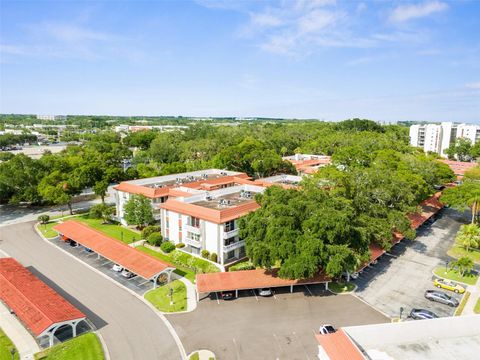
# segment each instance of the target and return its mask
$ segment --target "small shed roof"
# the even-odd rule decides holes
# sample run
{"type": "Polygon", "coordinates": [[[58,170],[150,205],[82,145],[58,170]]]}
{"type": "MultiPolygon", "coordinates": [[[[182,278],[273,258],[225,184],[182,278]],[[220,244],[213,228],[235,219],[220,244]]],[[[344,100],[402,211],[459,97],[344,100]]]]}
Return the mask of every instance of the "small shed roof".
{"type": "MultiPolygon", "coordinates": [[[[321,335],[315,335],[318,342],[323,349],[329,360],[364,360],[365,358],[361,352],[344,331],[341,329],[336,332],[331,334],[321,335]]],[[[321,356],[320,359],[324,359],[321,356]]]]}

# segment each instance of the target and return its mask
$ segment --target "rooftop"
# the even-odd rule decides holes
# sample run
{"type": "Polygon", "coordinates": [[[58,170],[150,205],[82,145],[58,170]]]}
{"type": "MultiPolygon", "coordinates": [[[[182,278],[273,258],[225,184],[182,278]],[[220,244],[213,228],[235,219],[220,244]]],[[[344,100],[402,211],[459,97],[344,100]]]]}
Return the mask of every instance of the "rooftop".
{"type": "Polygon", "coordinates": [[[319,334],[315,335],[318,342],[320,344],[319,349],[319,359],[324,360],[364,360],[365,358],[349,337],[342,329],[341,329],[334,333],[323,335],[319,334]]]}
{"type": "Polygon", "coordinates": [[[39,336],[53,325],[67,321],[86,318],[84,314],[28,270],[13,258],[0,258],[0,298],[16,315],[35,336],[39,336]]]}

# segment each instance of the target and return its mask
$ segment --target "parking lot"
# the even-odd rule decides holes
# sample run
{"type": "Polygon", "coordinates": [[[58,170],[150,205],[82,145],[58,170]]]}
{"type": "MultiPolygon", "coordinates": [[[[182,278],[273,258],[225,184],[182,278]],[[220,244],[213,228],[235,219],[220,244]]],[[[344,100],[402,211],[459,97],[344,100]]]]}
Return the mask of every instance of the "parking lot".
{"type": "Polygon", "coordinates": [[[324,285],[309,285],[307,286],[296,286],[292,294],[289,288],[276,289],[273,296],[264,298],[256,295],[252,290],[239,292],[239,298],[228,301],[222,300],[214,294],[201,300],[194,312],[186,314],[173,314],[167,316],[186,347],[187,352],[201,348],[205,348],[214,351],[218,359],[316,359],[317,345],[314,335],[322,324],[330,323],[336,327],[389,322],[388,318],[352,295],[336,295],[324,290],[324,285]]]}
{"type": "MultiPolygon", "coordinates": [[[[378,264],[371,267],[367,267],[355,282],[358,286],[357,295],[375,307],[392,317],[398,317],[402,306],[405,310],[402,317],[406,317],[412,308],[422,308],[430,310],[440,316],[451,316],[454,312],[454,308],[425,299],[424,292],[428,289],[436,289],[432,284],[434,277],[432,273],[433,269],[438,266],[444,266],[446,260],[450,260],[446,253],[454,241],[454,237],[461,224],[466,223],[468,219],[453,209],[448,208],[443,210],[437,220],[432,224],[425,225],[418,230],[416,239],[412,241],[405,240],[394,246],[390,252],[384,255],[378,260],[378,264]]],[[[448,291],[444,291],[460,300],[461,296],[448,291]]]]}
{"type": "Polygon", "coordinates": [[[113,279],[119,283],[140,295],[142,295],[146,292],[152,289],[153,283],[138,276],[128,279],[124,277],[118,272],[111,270],[114,263],[100,256],[93,252],[87,252],[84,246],[73,247],[68,243],[61,240],[58,237],[51,240],[57,246],[65,250],[69,253],[113,279]]]}

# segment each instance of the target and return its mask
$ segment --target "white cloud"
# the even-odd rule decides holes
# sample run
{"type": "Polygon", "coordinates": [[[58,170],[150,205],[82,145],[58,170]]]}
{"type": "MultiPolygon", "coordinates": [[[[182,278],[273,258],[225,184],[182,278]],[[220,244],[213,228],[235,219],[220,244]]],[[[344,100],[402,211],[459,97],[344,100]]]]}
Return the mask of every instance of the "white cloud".
{"type": "Polygon", "coordinates": [[[475,83],[470,83],[465,85],[465,87],[471,89],[476,89],[474,90],[480,89],[480,82],[473,82],[475,83]]]}
{"type": "Polygon", "coordinates": [[[258,26],[263,27],[275,27],[283,24],[284,22],[281,18],[272,14],[266,13],[257,13],[259,14],[252,13],[251,16],[251,23],[258,26]]]}
{"type": "Polygon", "coordinates": [[[299,32],[303,34],[315,32],[320,31],[336,23],[336,21],[342,16],[337,12],[329,11],[321,9],[315,9],[298,19],[298,28],[299,32]]]}
{"type": "Polygon", "coordinates": [[[412,19],[420,18],[428,16],[434,13],[440,12],[448,9],[448,5],[446,3],[436,0],[415,4],[404,4],[400,5],[393,10],[389,18],[393,22],[399,23],[408,21],[412,19]]]}

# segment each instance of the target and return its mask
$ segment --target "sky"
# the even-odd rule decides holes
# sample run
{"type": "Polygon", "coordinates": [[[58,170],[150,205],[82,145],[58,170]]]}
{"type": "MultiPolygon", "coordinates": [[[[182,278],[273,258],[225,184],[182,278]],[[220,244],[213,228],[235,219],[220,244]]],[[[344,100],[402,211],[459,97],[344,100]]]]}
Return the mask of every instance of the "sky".
{"type": "Polygon", "coordinates": [[[480,0],[414,0],[410,1],[296,0],[266,1],[207,0],[187,1],[16,1],[0,0],[0,113],[210,116],[313,118],[333,121],[356,117],[388,122],[411,120],[480,123],[480,0]]]}

